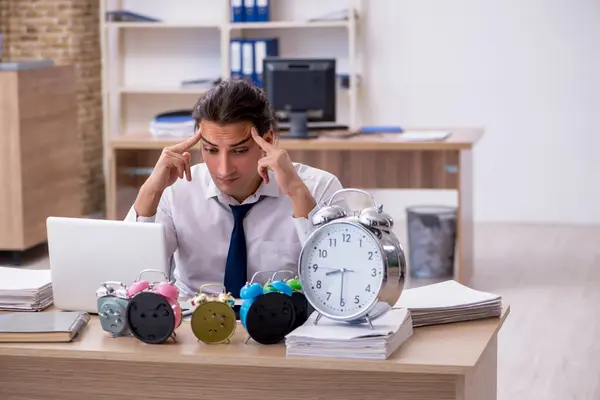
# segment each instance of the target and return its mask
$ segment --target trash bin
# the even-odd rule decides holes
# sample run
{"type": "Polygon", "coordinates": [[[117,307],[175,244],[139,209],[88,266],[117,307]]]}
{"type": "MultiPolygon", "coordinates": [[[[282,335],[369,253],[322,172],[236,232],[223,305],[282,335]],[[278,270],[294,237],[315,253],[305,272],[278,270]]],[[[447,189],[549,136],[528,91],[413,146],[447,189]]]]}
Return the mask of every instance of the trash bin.
{"type": "Polygon", "coordinates": [[[453,273],[456,235],[457,211],[456,207],[427,205],[407,207],[409,269],[411,277],[420,278],[453,278],[453,273]]]}

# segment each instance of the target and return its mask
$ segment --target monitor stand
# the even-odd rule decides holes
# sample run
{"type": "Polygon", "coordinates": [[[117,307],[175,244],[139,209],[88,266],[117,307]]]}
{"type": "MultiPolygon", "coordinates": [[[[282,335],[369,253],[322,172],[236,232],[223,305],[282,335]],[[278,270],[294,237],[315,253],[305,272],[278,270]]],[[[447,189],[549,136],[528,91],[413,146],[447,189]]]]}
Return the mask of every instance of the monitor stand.
{"type": "Polygon", "coordinates": [[[319,137],[319,135],[315,133],[310,133],[308,129],[308,114],[305,112],[290,112],[290,127],[288,135],[280,135],[280,139],[314,139],[319,137]]]}

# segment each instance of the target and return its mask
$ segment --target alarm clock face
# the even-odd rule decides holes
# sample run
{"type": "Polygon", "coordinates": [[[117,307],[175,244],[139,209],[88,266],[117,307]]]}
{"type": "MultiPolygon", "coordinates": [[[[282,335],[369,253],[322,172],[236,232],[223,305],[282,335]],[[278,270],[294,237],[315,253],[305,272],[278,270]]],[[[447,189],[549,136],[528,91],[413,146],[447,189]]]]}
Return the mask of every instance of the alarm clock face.
{"type": "Polygon", "coordinates": [[[290,296],[275,292],[270,292],[259,296],[253,301],[246,314],[246,329],[248,333],[256,342],[267,345],[274,344],[281,342],[289,332],[293,329],[295,321],[295,308],[290,296]]]}
{"type": "Polygon", "coordinates": [[[333,319],[348,320],[362,316],[375,305],[385,276],[385,261],[379,241],[362,225],[340,220],[331,222],[314,231],[305,243],[300,256],[299,270],[301,283],[307,300],[322,314],[333,319]]]}
{"type": "Polygon", "coordinates": [[[137,338],[145,343],[154,344],[162,343],[170,337],[176,327],[176,316],[173,308],[167,299],[160,295],[152,292],[142,292],[135,295],[130,301],[127,308],[127,321],[132,334],[137,338]]]}
{"type": "Polygon", "coordinates": [[[126,317],[126,312],[128,301],[124,299],[110,296],[100,297],[97,301],[99,318],[103,330],[116,336],[125,334],[127,330],[126,317]]]}
{"type": "Polygon", "coordinates": [[[229,305],[222,302],[214,301],[209,301],[198,306],[192,315],[191,322],[192,330],[195,336],[201,341],[208,344],[222,343],[230,339],[234,332],[236,327],[236,318],[235,313],[229,305]]]}

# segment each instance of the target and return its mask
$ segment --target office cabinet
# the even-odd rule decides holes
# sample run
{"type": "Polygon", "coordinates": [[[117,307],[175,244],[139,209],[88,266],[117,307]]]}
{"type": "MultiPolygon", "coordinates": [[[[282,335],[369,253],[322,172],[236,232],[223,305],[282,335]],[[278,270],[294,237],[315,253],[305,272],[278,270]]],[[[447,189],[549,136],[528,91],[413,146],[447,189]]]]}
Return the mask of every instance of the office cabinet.
{"type": "Polygon", "coordinates": [[[10,71],[0,71],[0,250],[23,251],[46,241],[46,217],[51,216],[81,216],[82,211],[81,172],[83,159],[78,131],[75,83],[75,71],[73,66],[55,66],[45,68],[10,71]]]}

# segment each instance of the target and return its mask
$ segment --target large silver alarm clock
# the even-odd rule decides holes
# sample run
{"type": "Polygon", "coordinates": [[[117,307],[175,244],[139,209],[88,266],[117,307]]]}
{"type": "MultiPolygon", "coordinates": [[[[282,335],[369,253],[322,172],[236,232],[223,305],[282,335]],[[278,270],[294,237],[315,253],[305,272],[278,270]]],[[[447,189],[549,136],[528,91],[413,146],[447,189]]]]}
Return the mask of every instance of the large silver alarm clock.
{"type": "Polygon", "coordinates": [[[374,199],[369,193],[358,189],[342,189],[337,192],[311,216],[311,223],[315,228],[303,245],[299,261],[299,276],[306,298],[318,313],[315,325],[323,315],[334,320],[356,323],[367,323],[373,328],[372,321],[392,308],[401,295],[404,285],[406,269],[406,258],[402,247],[397,237],[393,232],[393,220],[374,199]],[[347,211],[347,207],[333,204],[335,197],[345,192],[359,192],[369,197],[373,205],[354,212],[347,211]]]}

